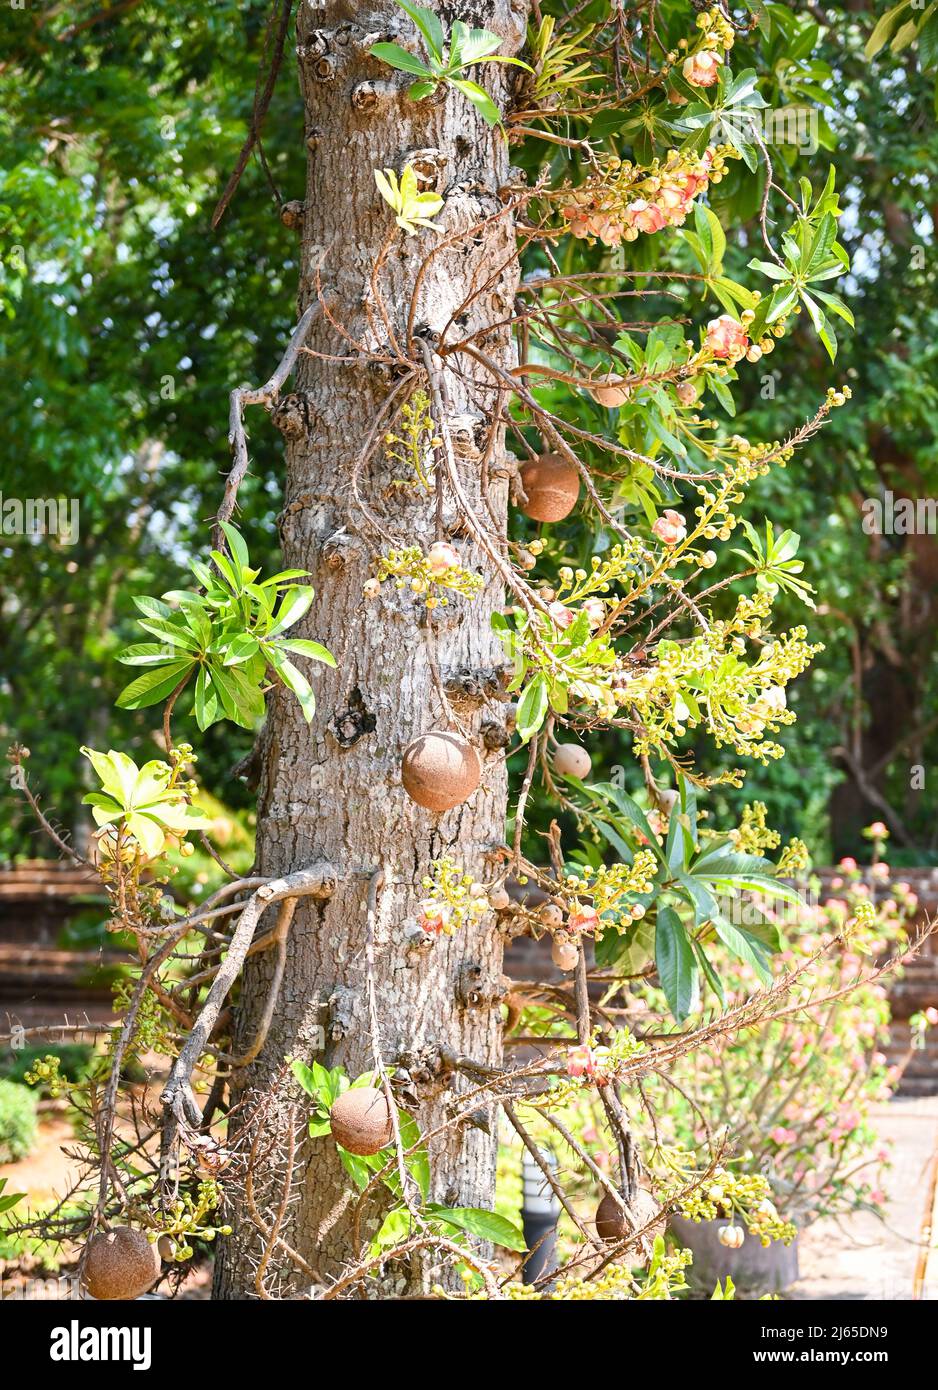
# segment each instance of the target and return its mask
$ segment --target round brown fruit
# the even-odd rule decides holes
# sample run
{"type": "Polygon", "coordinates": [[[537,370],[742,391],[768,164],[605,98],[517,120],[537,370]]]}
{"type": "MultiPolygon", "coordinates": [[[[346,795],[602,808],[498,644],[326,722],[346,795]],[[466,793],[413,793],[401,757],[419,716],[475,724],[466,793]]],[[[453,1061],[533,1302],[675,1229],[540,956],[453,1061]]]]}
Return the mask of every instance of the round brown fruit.
{"type": "Polygon", "coordinates": [[[160,1275],[161,1267],[160,1257],[156,1244],[150,1242],[144,1232],[127,1227],[115,1227],[111,1231],[98,1233],[89,1241],[83,1275],[83,1283],[89,1294],[97,1300],[133,1300],[147,1292],[160,1275]]]}
{"type": "Polygon", "coordinates": [[[491,889],[488,894],[488,901],[491,908],[497,912],[502,912],[508,909],[511,904],[511,899],[506,889],[502,885],[491,889]]]}
{"type": "Polygon", "coordinates": [[[571,971],[576,967],[579,956],[579,948],[571,942],[554,941],[552,948],[551,955],[553,963],[562,971],[567,972],[571,971]]]}
{"type": "Polygon", "coordinates": [[[589,775],[592,766],[589,752],[576,743],[557,744],[553,758],[554,767],[558,774],[565,777],[570,776],[582,781],[589,775]]]}
{"type": "Polygon", "coordinates": [[[360,1156],[371,1156],[389,1144],[393,1136],[392,1117],[387,1098],[383,1092],[371,1087],[356,1087],[348,1090],[338,1097],[330,1111],[331,1130],[334,1140],[350,1153],[360,1156]]]}
{"type": "Polygon", "coordinates": [[[634,1224],[629,1223],[624,1212],[611,1193],[606,1193],[597,1209],[595,1220],[597,1234],[607,1242],[622,1241],[635,1230],[640,1230],[654,1220],[655,1224],[647,1234],[651,1239],[664,1232],[666,1221],[656,1201],[646,1189],[639,1188],[629,1209],[634,1224]]]}
{"type": "Polygon", "coordinates": [[[412,741],[404,752],[401,769],[401,777],[405,791],[420,806],[439,814],[467,800],[478,788],[481,778],[481,765],[475,749],[459,735],[443,731],[433,731],[412,741]]]}
{"type": "Polygon", "coordinates": [[[542,522],[555,522],[563,519],[573,510],[578,498],[580,486],[580,477],[576,468],[556,453],[547,453],[525,463],[520,470],[521,484],[527,497],[522,509],[525,515],[542,522]]]}
{"type": "Polygon", "coordinates": [[[537,914],[540,922],[549,929],[556,929],[562,927],[564,920],[564,916],[562,908],[557,903],[549,902],[539,908],[537,914]]]}
{"type": "Polygon", "coordinates": [[[616,408],[624,404],[631,394],[630,387],[624,383],[624,378],[618,374],[610,373],[606,377],[593,382],[589,388],[590,393],[599,405],[610,408],[616,408]]]}

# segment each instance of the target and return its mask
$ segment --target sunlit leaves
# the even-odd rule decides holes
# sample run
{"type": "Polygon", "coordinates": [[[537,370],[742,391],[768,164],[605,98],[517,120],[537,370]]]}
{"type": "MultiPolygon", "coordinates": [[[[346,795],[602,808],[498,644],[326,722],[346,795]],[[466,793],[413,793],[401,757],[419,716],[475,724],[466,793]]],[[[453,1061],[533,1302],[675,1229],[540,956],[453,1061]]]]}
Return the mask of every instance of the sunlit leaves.
{"type": "Polygon", "coordinates": [[[233,525],[222,523],[231,554],[213,550],[211,566],[195,560],[189,564],[204,591],[173,590],[160,600],[150,597],[135,598],[140,626],[158,642],[131,644],[117,656],[123,664],[147,668],[125,687],[116,701],[121,708],[140,709],[159,703],[185,688],[195,677],[193,709],[200,730],[224,718],[251,729],[264,714],[264,689],[269,679],[278,679],[296,695],[307,721],[314,715],[315,699],[308,679],[289,658],[291,654],[334,666],[333,656],[320,643],[282,636],[306,615],[313,600],[313,588],[292,582],[305,576],[305,571],[284,571],[258,583],[259,572],[250,566],[246,542],[233,525]]]}

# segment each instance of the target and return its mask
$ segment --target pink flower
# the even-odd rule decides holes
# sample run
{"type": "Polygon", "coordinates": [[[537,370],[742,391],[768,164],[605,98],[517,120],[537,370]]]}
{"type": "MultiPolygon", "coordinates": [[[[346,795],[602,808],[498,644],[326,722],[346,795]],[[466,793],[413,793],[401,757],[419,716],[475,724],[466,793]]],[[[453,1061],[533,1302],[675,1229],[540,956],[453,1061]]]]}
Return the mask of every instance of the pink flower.
{"type": "Polygon", "coordinates": [[[606,613],[605,606],[601,600],[597,598],[592,598],[585,601],[583,605],[583,610],[587,613],[590,628],[595,629],[601,626],[605,619],[606,613]]]}
{"type": "Polygon", "coordinates": [[[637,199],[626,207],[624,213],[626,224],[641,232],[654,233],[664,228],[667,224],[667,219],[660,207],[643,199],[637,199]]]}
{"type": "Polygon", "coordinates": [[[590,905],[574,902],[567,920],[567,929],[573,932],[586,933],[594,931],[599,921],[599,915],[595,908],[590,905]]]}
{"type": "Polygon", "coordinates": [[[589,230],[591,234],[598,237],[605,246],[612,247],[619,245],[622,237],[622,226],[613,216],[598,214],[589,219],[589,230]]]}
{"type": "Polygon", "coordinates": [[[686,525],[682,516],[675,511],[669,509],[657,518],[651,529],[653,533],[666,545],[671,546],[676,544],[685,538],[687,534],[686,525]]]}
{"type": "Polygon", "coordinates": [[[583,1044],[570,1049],[567,1055],[567,1073],[574,1078],[586,1077],[600,1086],[607,1084],[610,1078],[608,1063],[608,1049],[600,1048],[595,1054],[588,1045],[583,1044]]]}
{"type": "Polygon", "coordinates": [[[592,1074],[593,1060],[591,1049],[586,1044],[570,1049],[567,1055],[567,1072],[569,1076],[576,1078],[592,1074]]]}
{"type": "Polygon", "coordinates": [[[854,872],[857,868],[857,863],[855,859],[849,856],[842,858],[839,862],[838,867],[845,872],[854,872]]]}
{"type": "Polygon", "coordinates": [[[929,1006],[924,1011],[925,1017],[929,1024],[934,1025],[938,1024],[938,1009],[933,1006],[929,1006]]]}
{"type": "Polygon", "coordinates": [[[565,629],[571,626],[575,619],[575,614],[573,610],[567,607],[557,600],[549,605],[548,612],[555,625],[561,629],[565,629]]]}
{"type": "Polygon", "coordinates": [[[708,87],[716,83],[722,59],[715,53],[710,51],[701,51],[686,58],[682,66],[682,72],[686,81],[692,85],[702,87],[708,87]]]}
{"type": "Polygon", "coordinates": [[[740,356],[745,352],[749,342],[748,336],[740,322],[728,315],[722,315],[708,323],[705,344],[716,358],[726,358],[733,354],[740,356]]]}
{"type": "Polygon", "coordinates": [[[688,177],[664,183],[658,193],[658,204],[671,225],[678,225],[684,221],[693,195],[687,189],[688,177]]]}
{"type": "Polygon", "coordinates": [[[437,578],[441,577],[450,570],[460,566],[460,557],[458,552],[453,546],[446,542],[438,541],[432,545],[427,555],[427,566],[431,574],[437,578]]]}
{"type": "Polygon", "coordinates": [[[769,1138],[778,1145],[784,1145],[793,1142],[797,1136],[795,1132],[782,1126],[777,1126],[769,1132],[769,1138]]]}
{"type": "Polygon", "coordinates": [[[438,904],[428,901],[421,905],[419,924],[427,934],[437,936],[448,933],[450,915],[448,907],[444,904],[438,904]]]}
{"type": "Polygon", "coordinates": [[[884,839],[888,837],[888,829],[882,821],[876,821],[868,827],[868,832],[871,837],[879,839],[884,839]]]}

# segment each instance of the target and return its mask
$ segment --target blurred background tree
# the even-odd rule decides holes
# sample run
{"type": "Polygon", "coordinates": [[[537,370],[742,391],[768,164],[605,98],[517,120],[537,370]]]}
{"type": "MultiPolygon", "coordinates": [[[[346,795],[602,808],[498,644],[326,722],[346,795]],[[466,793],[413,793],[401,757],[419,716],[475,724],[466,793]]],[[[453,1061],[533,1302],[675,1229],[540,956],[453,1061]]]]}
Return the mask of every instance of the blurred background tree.
{"type": "MultiPolygon", "coordinates": [[[[80,500],[80,536],[75,546],[0,534],[0,736],[32,749],[31,782],[61,817],[77,809],[84,787],[79,744],[120,745],[140,761],[155,754],[154,716],[113,708],[125,673],[108,657],[131,637],[132,596],[175,586],[186,556],[204,549],[227,463],[227,393],[235,384],[266,379],[294,322],[295,235],[281,220],[281,206],[301,194],[304,174],[301,105],[287,61],[237,195],[215,231],[211,215],[239,155],[274,53],[283,2],[222,0],[181,8],[155,0],[94,1],[0,11],[0,307],[7,416],[0,442],[0,490],[6,497],[74,497],[80,500]]],[[[812,414],[830,380],[850,381],[855,397],[789,469],[764,478],[751,504],[801,536],[806,579],[819,591],[811,633],[827,648],[794,689],[798,716],[781,763],[751,769],[743,790],[715,792],[716,811],[759,797],[782,835],[802,834],[819,859],[864,851],[860,827],[877,818],[890,825],[895,862],[927,861],[938,844],[928,793],[938,770],[935,628],[938,611],[938,536],[865,534],[863,499],[935,496],[938,311],[933,253],[938,216],[933,83],[916,44],[867,60],[864,50],[887,5],[793,3],[732,6],[735,17],[759,16],[760,42],[736,47],[759,71],[761,93],[774,111],[810,106],[821,114],[808,128],[835,167],[853,270],[845,289],[858,326],[843,333],[834,369],[810,328],[790,335],[740,386],[750,394],[730,428],[755,440],[780,435],[812,414]]],[[[252,476],[242,494],[247,538],[259,564],[273,562],[280,495],[280,437],[264,420],[252,420],[252,476]]],[[[723,221],[749,225],[748,244],[728,253],[727,274],[762,289],[746,262],[760,253],[758,187],[743,169],[712,191],[723,221]]],[[[200,774],[206,786],[233,807],[249,807],[251,790],[229,770],[250,751],[251,735],[225,727],[202,740],[200,774]]],[[[0,860],[50,852],[5,783],[0,791],[0,860]]],[[[809,169],[822,179],[827,160],[784,140],[770,147],[778,178],[791,190],[809,169]]],[[[621,151],[640,146],[642,131],[595,129],[621,151]]],[[[630,264],[662,254],[648,236],[629,248],[630,264]]],[[[581,10],[584,25],[607,12],[609,0],[595,0],[581,10]]],[[[610,736],[603,770],[627,760],[610,736]]],[[[688,0],[664,0],[661,13],[686,12],[688,0]]],[[[792,602],[790,621],[804,621],[804,609],[792,602]]]]}

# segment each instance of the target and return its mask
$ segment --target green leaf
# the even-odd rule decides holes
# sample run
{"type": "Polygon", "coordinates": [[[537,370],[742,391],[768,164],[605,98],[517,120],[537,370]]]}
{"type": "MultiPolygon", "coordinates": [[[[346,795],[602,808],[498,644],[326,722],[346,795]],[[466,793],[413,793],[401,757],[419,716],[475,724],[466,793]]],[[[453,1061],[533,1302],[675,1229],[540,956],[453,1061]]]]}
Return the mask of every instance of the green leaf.
{"type": "Polygon", "coordinates": [[[908,8],[912,0],[903,0],[903,2],[889,10],[878,20],[867,42],[864,52],[867,59],[871,59],[882,50],[891,37],[898,24],[901,17],[908,8]]]}
{"type": "Polygon", "coordinates": [[[312,1068],[297,1058],[290,1062],[291,1072],[304,1091],[311,1097],[318,1100],[319,1096],[319,1089],[312,1068]]]}
{"type": "MultiPolygon", "coordinates": [[[[407,1170],[416,1182],[424,1201],[426,1201],[430,1190],[431,1172],[428,1152],[425,1145],[421,1145],[405,1158],[407,1170]]],[[[398,1122],[402,1145],[405,1150],[411,1149],[420,1140],[421,1132],[415,1118],[406,1111],[398,1110],[398,1122]]]]}
{"type": "Polygon", "coordinates": [[[625,792],[610,783],[584,784],[584,788],[594,799],[606,804],[610,802],[634,825],[642,832],[648,843],[648,847],[656,856],[663,866],[667,867],[667,861],[658,838],[652,830],[645,814],[635,801],[625,792]]]}
{"type": "Polygon", "coordinates": [[[410,85],[407,90],[407,97],[411,100],[416,102],[423,100],[431,95],[436,91],[439,84],[436,80],[418,80],[410,85]]]}
{"type": "Polygon", "coordinates": [[[694,951],[705,979],[719,1002],[721,1009],[725,1009],[725,993],[721,982],[704,948],[699,942],[695,941],[693,945],[694,951]]]}
{"type": "Polygon", "coordinates": [[[279,657],[275,662],[275,667],[281,678],[290,690],[297,696],[306,721],[310,722],[315,712],[315,698],[314,693],[306,677],[287,658],[279,657]]]}
{"type": "Polygon", "coordinates": [[[383,1248],[389,1247],[402,1243],[413,1233],[414,1219],[410,1211],[405,1207],[399,1207],[389,1211],[372,1241],[372,1249],[376,1254],[383,1248]]]}
{"type": "Polygon", "coordinates": [[[467,79],[452,79],[452,85],[458,89],[477,109],[488,124],[493,127],[501,124],[501,114],[487,92],[477,84],[467,79]]]}
{"type": "Polygon", "coordinates": [[[449,1208],[435,1204],[428,1204],[426,1211],[440,1221],[465,1231],[480,1238],[513,1251],[524,1252],[527,1248],[523,1233],[511,1221],[495,1212],[477,1208],[449,1208]]]}
{"type": "MultiPolygon", "coordinates": [[[[183,627],[177,616],[176,622],[159,619],[140,620],[140,626],[153,635],[164,639],[170,646],[179,647],[197,654],[200,649],[199,642],[187,628],[183,627]]],[[[167,653],[168,660],[172,658],[172,653],[167,653]]]]}
{"type": "Polygon", "coordinates": [[[808,312],[820,340],[825,347],[831,360],[835,360],[837,353],[837,341],[832,327],[818,304],[803,290],[800,297],[808,312]]]}
{"type": "Polygon", "coordinates": [[[707,270],[712,274],[719,275],[726,249],[726,238],[720,221],[710,208],[698,202],[694,212],[696,229],[702,246],[707,254],[707,270]]]}
{"type": "Polygon", "coordinates": [[[351,1154],[342,1147],[337,1145],[337,1150],[341,1163],[359,1191],[363,1190],[371,1178],[371,1169],[364,1159],[351,1154]]]}
{"type": "Polygon", "coordinates": [[[336,664],[335,659],[326,647],[314,641],[304,639],[278,640],[276,644],[278,649],[290,651],[324,663],[334,668],[336,664]]]}
{"type": "Polygon", "coordinates": [[[442,60],[445,38],[442,22],[436,13],[426,8],[411,3],[407,0],[397,0],[398,4],[409,16],[420,31],[426,42],[429,50],[437,59],[442,60]]]}
{"type": "Polygon", "coordinates": [[[313,601],[315,591],[309,586],[298,586],[287,591],[275,618],[275,623],[267,635],[272,638],[292,626],[302,618],[309,609],[313,601]]]}
{"type": "Polygon", "coordinates": [[[691,944],[678,914],[669,906],[658,906],[655,937],[655,959],[661,986],[675,1020],[681,1024],[698,1004],[698,972],[691,944]]]}
{"type": "Polygon", "coordinates": [[[220,526],[227,540],[231,554],[242,570],[249,568],[249,555],[246,543],[238,530],[228,522],[221,522],[220,526]]]}
{"type": "Polygon", "coordinates": [[[402,71],[425,78],[432,78],[432,71],[425,63],[396,44],[382,42],[374,45],[369,51],[370,55],[379,59],[396,69],[402,71]]]}
{"type": "Polygon", "coordinates": [[[147,671],[128,684],[120,693],[115,702],[118,708],[137,709],[148,707],[158,703],[169,696],[183,678],[191,672],[195,664],[189,658],[147,671]]]}
{"type": "Polygon", "coordinates": [[[718,915],[713,919],[716,932],[719,938],[731,953],[754,970],[765,985],[771,983],[772,973],[770,962],[771,953],[765,945],[744,930],[735,926],[723,917],[718,915]]]}
{"type": "Polygon", "coordinates": [[[483,28],[472,28],[467,31],[461,39],[459,46],[459,66],[464,67],[496,53],[502,41],[499,36],[483,28]]]}
{"type": "Polygon", "coordinates": [[[141,643],[128,646],[119,653],[116,658],[120,663],[132,666],[144,666],[164,664],[173,659],[172,655],[168,653],[165,645],[153,643],[141,643]]]}
{"type": "Polygon", "coordinates": [[[517,731],[523,744],[528,742],[544,722],[548,709],[548,697],[546,680],[543,674],[538,674],[527,686],[519,701],[516,721],[517,731]]]}
{"type": "Polygon", "coordinates": [[[155,618],[168,619],[173,616],[173,609],[167,604],[155,598],[144,596],[136,596],[133,600],[134,604],[141,613],[148,617],[155,618]]]}
{"type": "Polygon", "coordinates": [[[240,664],[247,661],[259,651],[259,644],[256,638],[247,633],[237,634],[228,645],[224,657],[224,663],[226,667],[240,664]]]}

